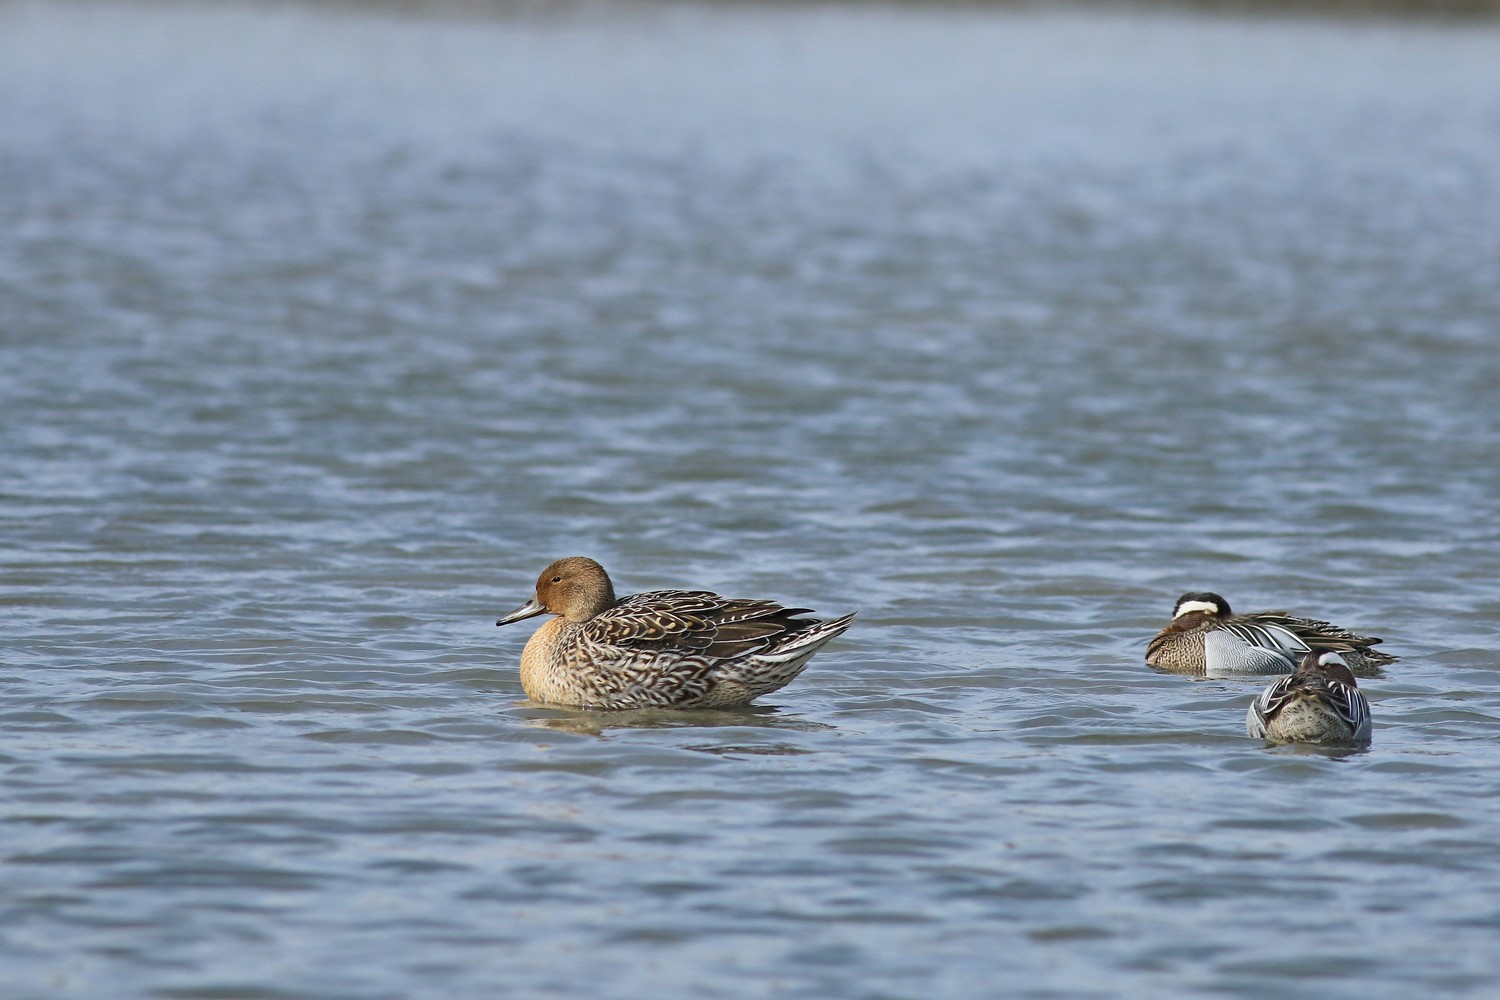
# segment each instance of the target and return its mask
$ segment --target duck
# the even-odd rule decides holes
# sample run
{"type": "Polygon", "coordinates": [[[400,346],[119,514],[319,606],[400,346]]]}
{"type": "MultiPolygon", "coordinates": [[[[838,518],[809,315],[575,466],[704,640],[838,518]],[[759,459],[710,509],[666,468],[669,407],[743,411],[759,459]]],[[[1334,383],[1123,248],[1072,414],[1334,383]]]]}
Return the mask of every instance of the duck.
{"type": "Polygon", "coordinates": [[[545,614],[554,615],[528,639],[521,656],[519,677],[529,699],[544,704],[608,710],[655,708],[722,708],[747,704],[756,698],[784,687],[800,674],[812,656],[851,625],[855,612],[828,620],[801,617],[812,609],[786,607],[769,599],[731,599],[703,590],[663,590],[639,593],[617,599],[611,579],[599,561],[575,555],[552,562],[539,574],[534,597],[495,622],[498,627],[545,614]]]}
{"type": "Polygon", "coordinates": [[[1313,650],[1305,654],[1291,675],[1276,680],[1251,703],[1246,716],[1246,732],[1251,737],[1277,743],[1325,743],[1364,744],[1370,742],[1372,723],[1369,702],[1358,689],[1354,675],[1343,656],[1333,650],[1313,650]]]}
{"type": "Polygon", "coordinates": [[[1290,673],[1307,653],[1315,649],[1339,651],[1354,672],[1369,675],[1378,674],[1380,666],[1395,661],[1395,656],[1370,648],[1382,642],[1380,638],[1362,636],[1326,621],[1294,616],[1280,610],[1235,614],[1225,598],[1213,592],[1188,592],[1177,598],[1171,622],[1149,642],[1145,656],[1146,664],[1166,672],[1217,676],[1241,674],[1265,674],[1290,673]]]}

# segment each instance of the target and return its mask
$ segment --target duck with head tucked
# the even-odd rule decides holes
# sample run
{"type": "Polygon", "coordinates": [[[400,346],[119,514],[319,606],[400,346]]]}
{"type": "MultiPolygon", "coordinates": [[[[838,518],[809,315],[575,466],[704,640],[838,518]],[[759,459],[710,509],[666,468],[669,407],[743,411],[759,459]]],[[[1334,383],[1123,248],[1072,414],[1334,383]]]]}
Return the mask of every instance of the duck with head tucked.
{"type": "Polygon", "coordinates": [[[665,590],[640,593],[617,599],[609,576],[599,563],[587,557],[568,557],[553,562],[539,575],[534,598],[497,621],[500,626],[546,613],[557,616],[540,627],[527,642],[521,657],[521,683],[527,695],[535,702],[600,709],[681,708],[719,708],[740,705],[785,686],[803,670],[811,656],[850,626],[854,613],[826,621],[798,616],[811,613],[809,609],[787,608],[771,600],[731,599],[706,591],[665,590]]]}
{"type": "Polygon", "coordinates": [[[1323,743],[1364,744],[1370,741],[1372,724],[1369,702],[1357,688],[1353,673],[1339,653],[1329,650],[1314,650],[1305,655],[1293,673],[1274,682],[1252,702],[1245,717],[1248,736],[1278,743],[1323,743]]]}
{"type": "Polygon", "coordinates": [[[1288,673],[1311,650],[1335,650],[1343,655],[1349,667],[1360,673],[1378,673],[1378,668],[1397,658],[1370,648],[1382,642],[1381,638],[1362,636],[1325,621],[1294,616],[1280,610],[1234,614],[1225,598],[1213,592],[1190,592],[1178,597],[1171,622],[1147,645],[1146,664],[1167,672],[1215,676],[1288,673]]]}

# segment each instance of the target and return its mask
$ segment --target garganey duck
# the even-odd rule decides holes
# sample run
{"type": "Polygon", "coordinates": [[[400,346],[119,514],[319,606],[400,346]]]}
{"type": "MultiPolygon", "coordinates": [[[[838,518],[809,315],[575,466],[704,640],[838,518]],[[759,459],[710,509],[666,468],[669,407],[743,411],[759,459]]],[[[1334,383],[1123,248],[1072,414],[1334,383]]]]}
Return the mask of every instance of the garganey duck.
{"type": "Polygon", "coordinates": [[[1212,592],[1184,593],[1176,602],[1171,623],[1148,644],[1145,663],[1166,672],[1213,675],[1289,673],[1310,650],[1333,650],[1341,653],[1352,670],[1367,675],[1377,673],[1379,667],[1397,658],[1370,648],[1383,640],[1362,636],[1324,621],[1293,616],[1279,610],[1234,615],[1226,599],[1212,592]]]}
{"type": "Polygon", "coordinates": [[[1277,743],[1330,743],[1363,744],[1371,740],[1371,713],[1368,701],[1357,688],[1354,676],[1342,656],[1333,650],[1315,650],[1306,654],[1291,675],[1278,679],[1252,702],[1246,716],[1246,728],[1248,736],[1277,743]]]}

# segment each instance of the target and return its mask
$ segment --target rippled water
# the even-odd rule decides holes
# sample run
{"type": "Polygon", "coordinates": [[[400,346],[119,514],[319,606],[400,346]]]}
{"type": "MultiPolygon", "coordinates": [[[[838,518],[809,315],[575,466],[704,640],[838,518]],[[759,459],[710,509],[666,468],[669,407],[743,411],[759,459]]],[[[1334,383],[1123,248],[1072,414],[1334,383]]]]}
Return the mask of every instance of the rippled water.
{"type": "Polygon", "coordinates": [[[1495,996],[1500,976],[1500,453],[1500,28],[884,8],[597,9],[538,19],[338,8],[0,5],[0,535],[5,629],[0,677],[0,971],[7,997],[310,998],[484,997],[1495,996]],[[493,628],[551,558],[576,552],[604,560],[622,591],[688,585],[863,615],[796,683],[745,712],[599,715],[527,705],[515,669],[529,625],[493,628]],[[1253,683],[1156,675],[1142,649],[1185,589],[1217,589],[1242,609],[1280,605],[1382,636],[1402,660],[1366,684],[1377,722],[1368,753],[1268,748],[1242,735],[1253,683]]]}

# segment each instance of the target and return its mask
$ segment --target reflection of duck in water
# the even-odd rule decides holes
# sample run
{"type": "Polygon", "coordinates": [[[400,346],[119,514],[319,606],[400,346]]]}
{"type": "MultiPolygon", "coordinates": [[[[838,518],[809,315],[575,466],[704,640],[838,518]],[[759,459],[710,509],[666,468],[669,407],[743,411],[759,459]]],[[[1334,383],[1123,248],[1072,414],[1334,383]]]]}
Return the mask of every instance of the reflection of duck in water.
{"type": "Polygon", "coordinates": [[[601,709],[668,708],[716,708],[743,704],[786,685],[799,674],[816,651],[851,625],[853,614],[826,621],[795,616],[811,613],[806,609],[786,608],[770,600],[730,599],[705,591],[653,591],[616,599],[610,579],[600,563],[582,556],[553,561],[539,576],[534,598],[496,622],[502,625],[545,613],[559,616],[541,626],[527,643],[521,657],[521,682],[528,696],[536,702],[601,709]]]}
{"type": "Polygon", "coordinates": [[[1365,743],[1369,741],[1372,727],[1370,707],[1365,697],[1357,689],[1355,678],[1340,654],[1333,651],[1308,652],[1292,675],[1277,680],[1253,701],[1245,717],[1248,736],[1280,743],[1365,743]]]}
{"type": "Polygon", "coordinates": [[[1279,610],[1234,615],[1226,599],[1212,592],[1186,593],[1176,601],[1172,622],[1151,641],[1146,652],[1146,664],[1168,672],[1215,675],[1287,673],[1310,651],[1327,649],[1341,653],[1350,669],[1363,674],[1376,673],[1381,665],[1395,661],[1396,657],[1370,648],[1383,640],[1361,636],[1325,621],[1293,616],[1279,610]]]}

